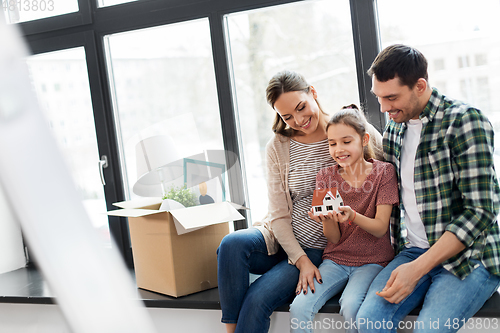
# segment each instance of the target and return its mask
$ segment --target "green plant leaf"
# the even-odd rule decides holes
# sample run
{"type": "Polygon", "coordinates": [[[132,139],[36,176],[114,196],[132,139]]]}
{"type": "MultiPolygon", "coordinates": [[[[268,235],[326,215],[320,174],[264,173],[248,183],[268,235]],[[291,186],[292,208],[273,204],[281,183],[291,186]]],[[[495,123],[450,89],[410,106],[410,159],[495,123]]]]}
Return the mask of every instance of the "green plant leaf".
{"type": "Polygon", "coordinates": [[[182,187],[171,186],[164,195],[162,199],[171,199],[176,201],[182,204],[186,207],[194,206],[198,204],[196,194],[189,189],[185,183],[182,187]]]}

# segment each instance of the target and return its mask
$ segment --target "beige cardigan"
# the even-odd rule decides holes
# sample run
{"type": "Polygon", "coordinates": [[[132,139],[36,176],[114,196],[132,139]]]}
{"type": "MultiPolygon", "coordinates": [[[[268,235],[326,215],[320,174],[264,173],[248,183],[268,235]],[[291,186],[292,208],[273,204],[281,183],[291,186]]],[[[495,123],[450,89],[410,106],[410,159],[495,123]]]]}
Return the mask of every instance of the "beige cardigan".
{"type": "Polygon", "coordinates": [[[288,179],[290,159],[290,138],[277,134],[267,143],[266,148],[267,184],[269,201],[268,212],[261,225],[256,226],[262,233],[266,242],[268,254],[271,255],[277,253],[280,244],[288,255],[289,261],[292,265],[305,253],[294,236],[291,222],[293,221],[291,217],[293,206],[288,185],[288,179]]]}
{"type": "MultiPolygon", "coordinates": [[[[294,235],[292,227],[292,215],[293,205],[288,184],[288,179],[290,160],[290,138],[277,134],[266,144],[267,181],[269,202],[268,211],[262,222],[258,222],[254,224],[262,233],[264,237],[269,255],[276,254],[280,244],[287,254],[289,263],[294,265],[301,256],[305,254],[294,235]]],[[[370,125],[368,130],[374,147],[375,147],[376,159],[383,160],[382,154],[382,136],[374,127],[370,125]]]]}

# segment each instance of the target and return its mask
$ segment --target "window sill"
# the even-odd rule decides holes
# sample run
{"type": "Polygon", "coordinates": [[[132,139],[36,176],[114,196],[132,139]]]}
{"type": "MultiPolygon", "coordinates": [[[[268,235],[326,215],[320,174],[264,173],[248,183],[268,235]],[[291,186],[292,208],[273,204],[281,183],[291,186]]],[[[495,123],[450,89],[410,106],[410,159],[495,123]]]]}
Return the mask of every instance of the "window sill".
{"type": "MultiPolygon", "coordinates": [[[[0,274],[0,303],[27,304],[56,304],[56,297],[52,294],[43,278],[36,268],[22,268],[11,272],[0,274]]],[[[146,290],[138,289],[139,296],[143,301],[146,307],[157,308],[178,308],[191,309],[214,310],[220,310],[220,305],[218,291],[217,287],[205,291],[177,298],[172,297],[152,292],[146,290]]],[[[500,295],[497,291],[473,317],[481,317],[500,318],[500,295]]],[[[320,312],[325,313],[339,313],[340,308],[339,303],[339,296],[336,296],[327,302],[320,312]]],[[[288,304],[278,308],[276,311],[284,312],[288,312],[288,304]]],[[[410,313],[410,315],[418,315],[419,309],[417,308],[410,313]]],[[[131,271],[132,276],[134,277],[133,271],[131,271]]]]}

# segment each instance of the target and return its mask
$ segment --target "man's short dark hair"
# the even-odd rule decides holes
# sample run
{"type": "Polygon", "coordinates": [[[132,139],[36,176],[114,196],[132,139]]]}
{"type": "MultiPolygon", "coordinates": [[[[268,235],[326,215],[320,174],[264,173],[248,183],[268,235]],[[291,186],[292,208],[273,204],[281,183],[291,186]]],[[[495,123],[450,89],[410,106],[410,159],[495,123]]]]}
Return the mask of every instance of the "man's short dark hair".
{"type": "Polygon", "coordinates": [[[421,52],[409,46],[399,44],[395,44],[386,48],[378,54],[367,73],[371,76],[375,76],[378,81],[385,82],[394,78],[397,76],[399,78],[402,85],[407,85],[411,90],[420,78],[423,78],[428,81],[427,65],[427,61],[421,52]]]}

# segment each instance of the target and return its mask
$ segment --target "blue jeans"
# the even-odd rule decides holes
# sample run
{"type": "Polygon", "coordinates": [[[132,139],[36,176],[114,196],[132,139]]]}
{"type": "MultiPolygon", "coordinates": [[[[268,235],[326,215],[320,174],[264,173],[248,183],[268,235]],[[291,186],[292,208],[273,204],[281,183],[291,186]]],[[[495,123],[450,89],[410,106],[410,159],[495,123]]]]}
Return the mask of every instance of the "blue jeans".
{"type": "Polygon", "coordinates": [[[500,277],[493,275],[487,271],[483,265],[478,262],[479,266],[462,281],[440,265],[435,267],[419,281],[411,294],[398,304],[392,304],[375,293],[383,289],[393,270],[403,264],[413,261],[427,250],[413,247],[404,250],[396,256],[394,260],[375,278],[359,311],[357,318],[360,332],[395,332],[401,322],[402,326],[412,324],[415,332],[457,332],[464,323],[477,312],[488,299],[498,288],[500,284],[500,277]],[[422,304],[422,308],[417,319],[414,323],[406,323],[402,321],[411,310],[422,304]]]}
{"type": "Polygon", "coordinates": [[[332,297],[344,289],[340,301],[341,309],[340,313],[344,318],[344,327],[346,333],[357,332],[357,327],[355,323],[357,312],[363,301],[372,281],[382,269],[383,267],[377,264],[369,264],[358,267],[340,265],[330,260],[324,260],[319,268],[323,282],[322,284],[316,284],[316,290],[314,294],[309,290],[307,294],[300,293],[294,300],[290,307],[290,322],[291,332],[296,333],[312,333],[314,325],[314,317],[325,303],[332,297]]]}
{"type": "MultiPolygon", "coordinates": [[[[281,248],[277,254],[269,256],[263,235],[257,228],[250,228],[236,231],[224,237],[217,251],[218,255],[218,281],[223,323],[237,323],[236,332],[255,333],[268,332],[270,324],[270,317],[276,308],[285,304],[293,299],[295,292],[300,271],[294,266],[289,264],[287,255],[281,248]],[[262,274],[249,286],[249,273],[262,274]]],[[[323,250],[315,249],[305,249],[306,254],[316,266],[320,265],[323,250]]]]}

